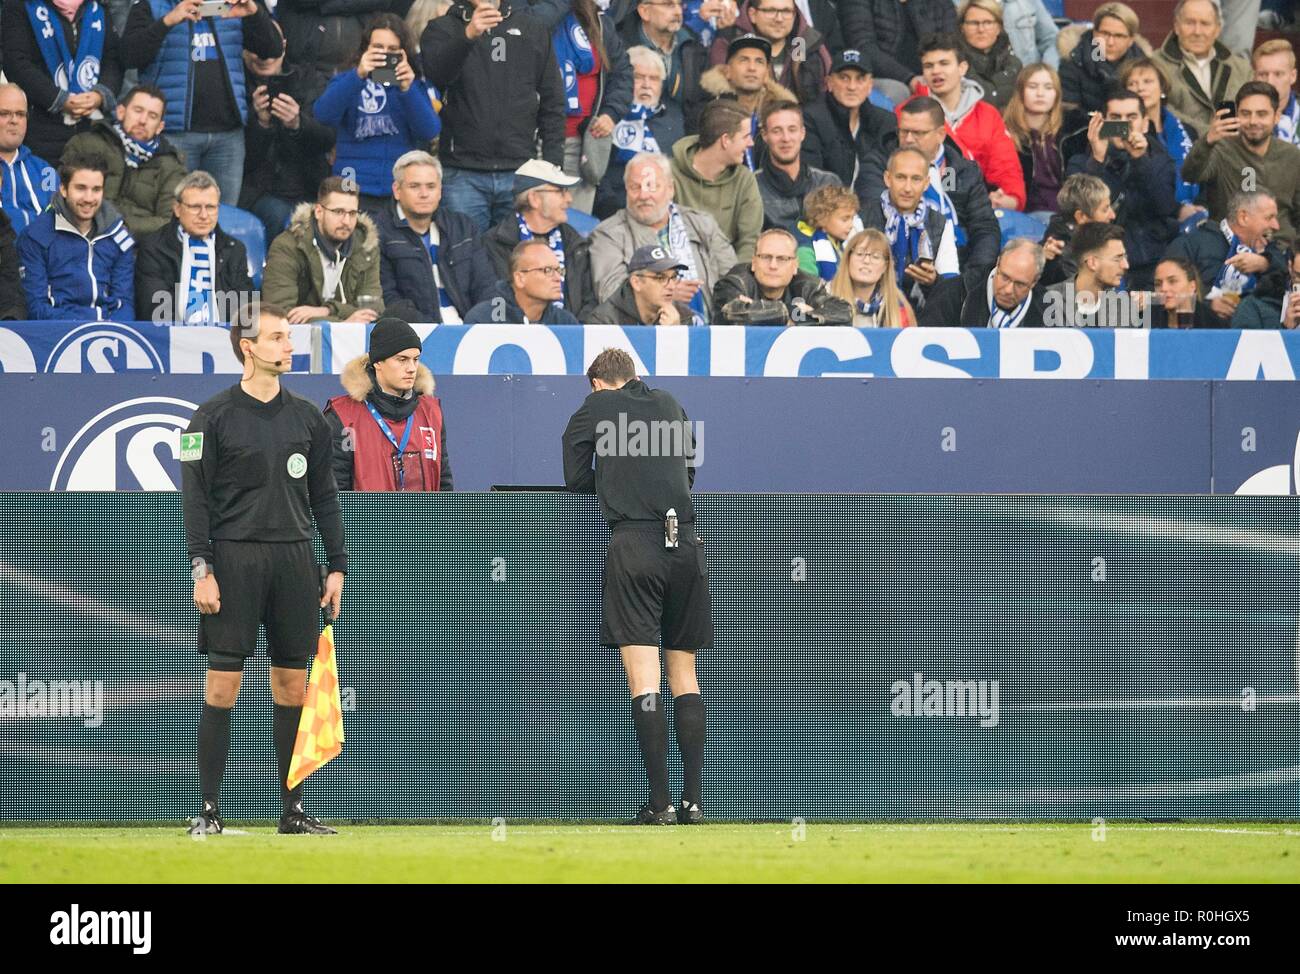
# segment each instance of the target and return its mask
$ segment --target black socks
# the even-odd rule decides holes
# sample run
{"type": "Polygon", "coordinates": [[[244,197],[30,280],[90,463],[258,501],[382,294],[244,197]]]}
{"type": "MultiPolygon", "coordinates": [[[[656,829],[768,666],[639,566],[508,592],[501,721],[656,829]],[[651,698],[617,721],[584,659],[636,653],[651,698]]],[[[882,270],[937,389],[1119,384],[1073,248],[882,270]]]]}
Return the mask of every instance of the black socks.
{"type": "Polygon", "coordinates": [[[200,718],[197,739],[198,760],[202,795],[205,800],[217,804],[229,748],[232,708],[220,708],[204,703],[200,718]]]}
{"type": "Polygon", "coordinates": [[[683,803],[701,804],[702,775],[706,737],[706,710],[700,693],[694,693],[673,697],[675,731],[683,765],[683,803]]]}
{"type": "Polygon", "coordinates": [[[279,780],[284,811],[286,813],[301,804],[303,788],[302,782],[290,792],[286,784],[301,715],[302,707],[291,707],[275,704],[273,710],[273,736],[279,773],[279,780]]]}
{"type": "Polygon", "coordinates": [[[632,699],[632,714],[637,736],[650,785],[650,806],[655,811],[661,811],[671,804],[667,765],[668,727],[661,697],[659,693],[648,693],[632,699]]]}

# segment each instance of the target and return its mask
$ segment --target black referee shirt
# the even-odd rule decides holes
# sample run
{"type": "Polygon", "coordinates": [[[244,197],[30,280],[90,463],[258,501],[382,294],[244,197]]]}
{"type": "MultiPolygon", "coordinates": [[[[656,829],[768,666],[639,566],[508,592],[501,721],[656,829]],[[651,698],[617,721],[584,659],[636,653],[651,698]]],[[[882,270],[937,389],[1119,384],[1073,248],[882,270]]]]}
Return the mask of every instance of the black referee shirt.
{"type": "Polygon", "coordinates": [[[330,429],[318,406],[282,387],[278,397],[265,404],[249,395],[237,384],[200,406],[181,439],[183,506],[189,557],[213,564],[212,540],[296,542],[311,540],[313,513],[324,543],[330,571],[346,572],[347,560],[338,494],[332,470],[333,446],[330,429]]]}
{"type": "Polygon", "coordinates": [[[569,492],[597,494],[602,512],[610,526],[623,521],[663,521],[668,509],[675,509],[680,524],[695,521],[690,492],[696,469],[685,462],[695,450],[687,413],[669,392],[649,388],[644,382],[635,378],[619,389],[592,392],[570,420],[563,436],[565,482],[569,492]]]}

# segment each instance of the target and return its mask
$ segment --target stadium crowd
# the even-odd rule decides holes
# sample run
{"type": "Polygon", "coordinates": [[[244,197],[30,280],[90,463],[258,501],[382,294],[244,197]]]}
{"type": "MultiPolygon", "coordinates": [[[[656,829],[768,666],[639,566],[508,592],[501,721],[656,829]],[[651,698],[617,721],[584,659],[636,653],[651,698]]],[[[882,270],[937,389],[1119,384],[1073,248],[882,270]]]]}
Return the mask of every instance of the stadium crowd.
{"type": "MultiPolygon", "coordinates": [[[[1294,328],[1300,320],[1296,236],[1300,221],[1300,132],[1296,56],[1290,41],[1231,34],[1216,0],[1177,0],[1169,36],[1144,38],[1137,13],[1120,1],[1101,4],[1088,24],[1059,25],[1038,0],[331,0],[233,0],[5,0],[0,25],[0,318],[215,323],[257,291],[291,320],[551,323],[1294,328]]],[[[1265,13],[1284,23],[1289,4],[1265,0],[1265,13]]]]}

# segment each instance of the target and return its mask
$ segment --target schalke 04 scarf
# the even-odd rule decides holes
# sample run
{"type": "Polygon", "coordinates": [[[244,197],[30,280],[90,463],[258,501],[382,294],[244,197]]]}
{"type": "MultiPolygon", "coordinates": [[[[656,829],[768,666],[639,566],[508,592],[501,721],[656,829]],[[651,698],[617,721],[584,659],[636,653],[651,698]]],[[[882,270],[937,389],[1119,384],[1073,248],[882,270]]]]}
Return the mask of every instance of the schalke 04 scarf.
{"type": "Polygon", "coordinates": [[[114,120],[112,128],[121,141],[124,149],[125,164],[130,168],[138,168],[149,163],[156,153],[160,145],[160,139],[156,138],[145,142],[140,142],[127,134],[119,121],[114,120]]]}
{"type": "Polygon", "coordinates": [[[92,0],[82,19],[77,51],[75,57],[69,49],[62,27],[57,23],[57,16],[43,0],[27,0],[27,13],[44,62],[56,87],[70,93],[82,93],[92,91],[99,82],[106,24],[104,12],[97,0],[92,0]]]}
{"type": "Polygon", "coordinates": [[[595,66],[595,57],[590,40],[574,14],[570,14],[553,29],[552,40],[557,62],[560,68],[565,88],[566,113],[570,116],[580,116],[582,112],[578,91],[578,76],[590,73],[595,66]]]}

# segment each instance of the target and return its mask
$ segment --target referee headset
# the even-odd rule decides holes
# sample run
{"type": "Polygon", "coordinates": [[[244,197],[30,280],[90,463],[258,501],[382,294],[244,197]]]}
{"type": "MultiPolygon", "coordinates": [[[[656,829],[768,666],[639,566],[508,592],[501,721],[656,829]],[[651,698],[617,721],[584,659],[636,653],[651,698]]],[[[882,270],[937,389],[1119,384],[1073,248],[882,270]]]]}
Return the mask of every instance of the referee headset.
{"type": "MultiPolygon", "coordinates": [[[[256,354],[252,349],[252,344],[260,334],[260,323],[257,332],[253,337],[241,336],[241,340],[250,340],[250,347],[246,353],[258,361],[264,364],[269,364],[279,369],[283,364],[283,359],[271,360],[264,359],[256,354]]],[[[251,378],[250,374],[244,374],[243,379],[251,378]]]]}

